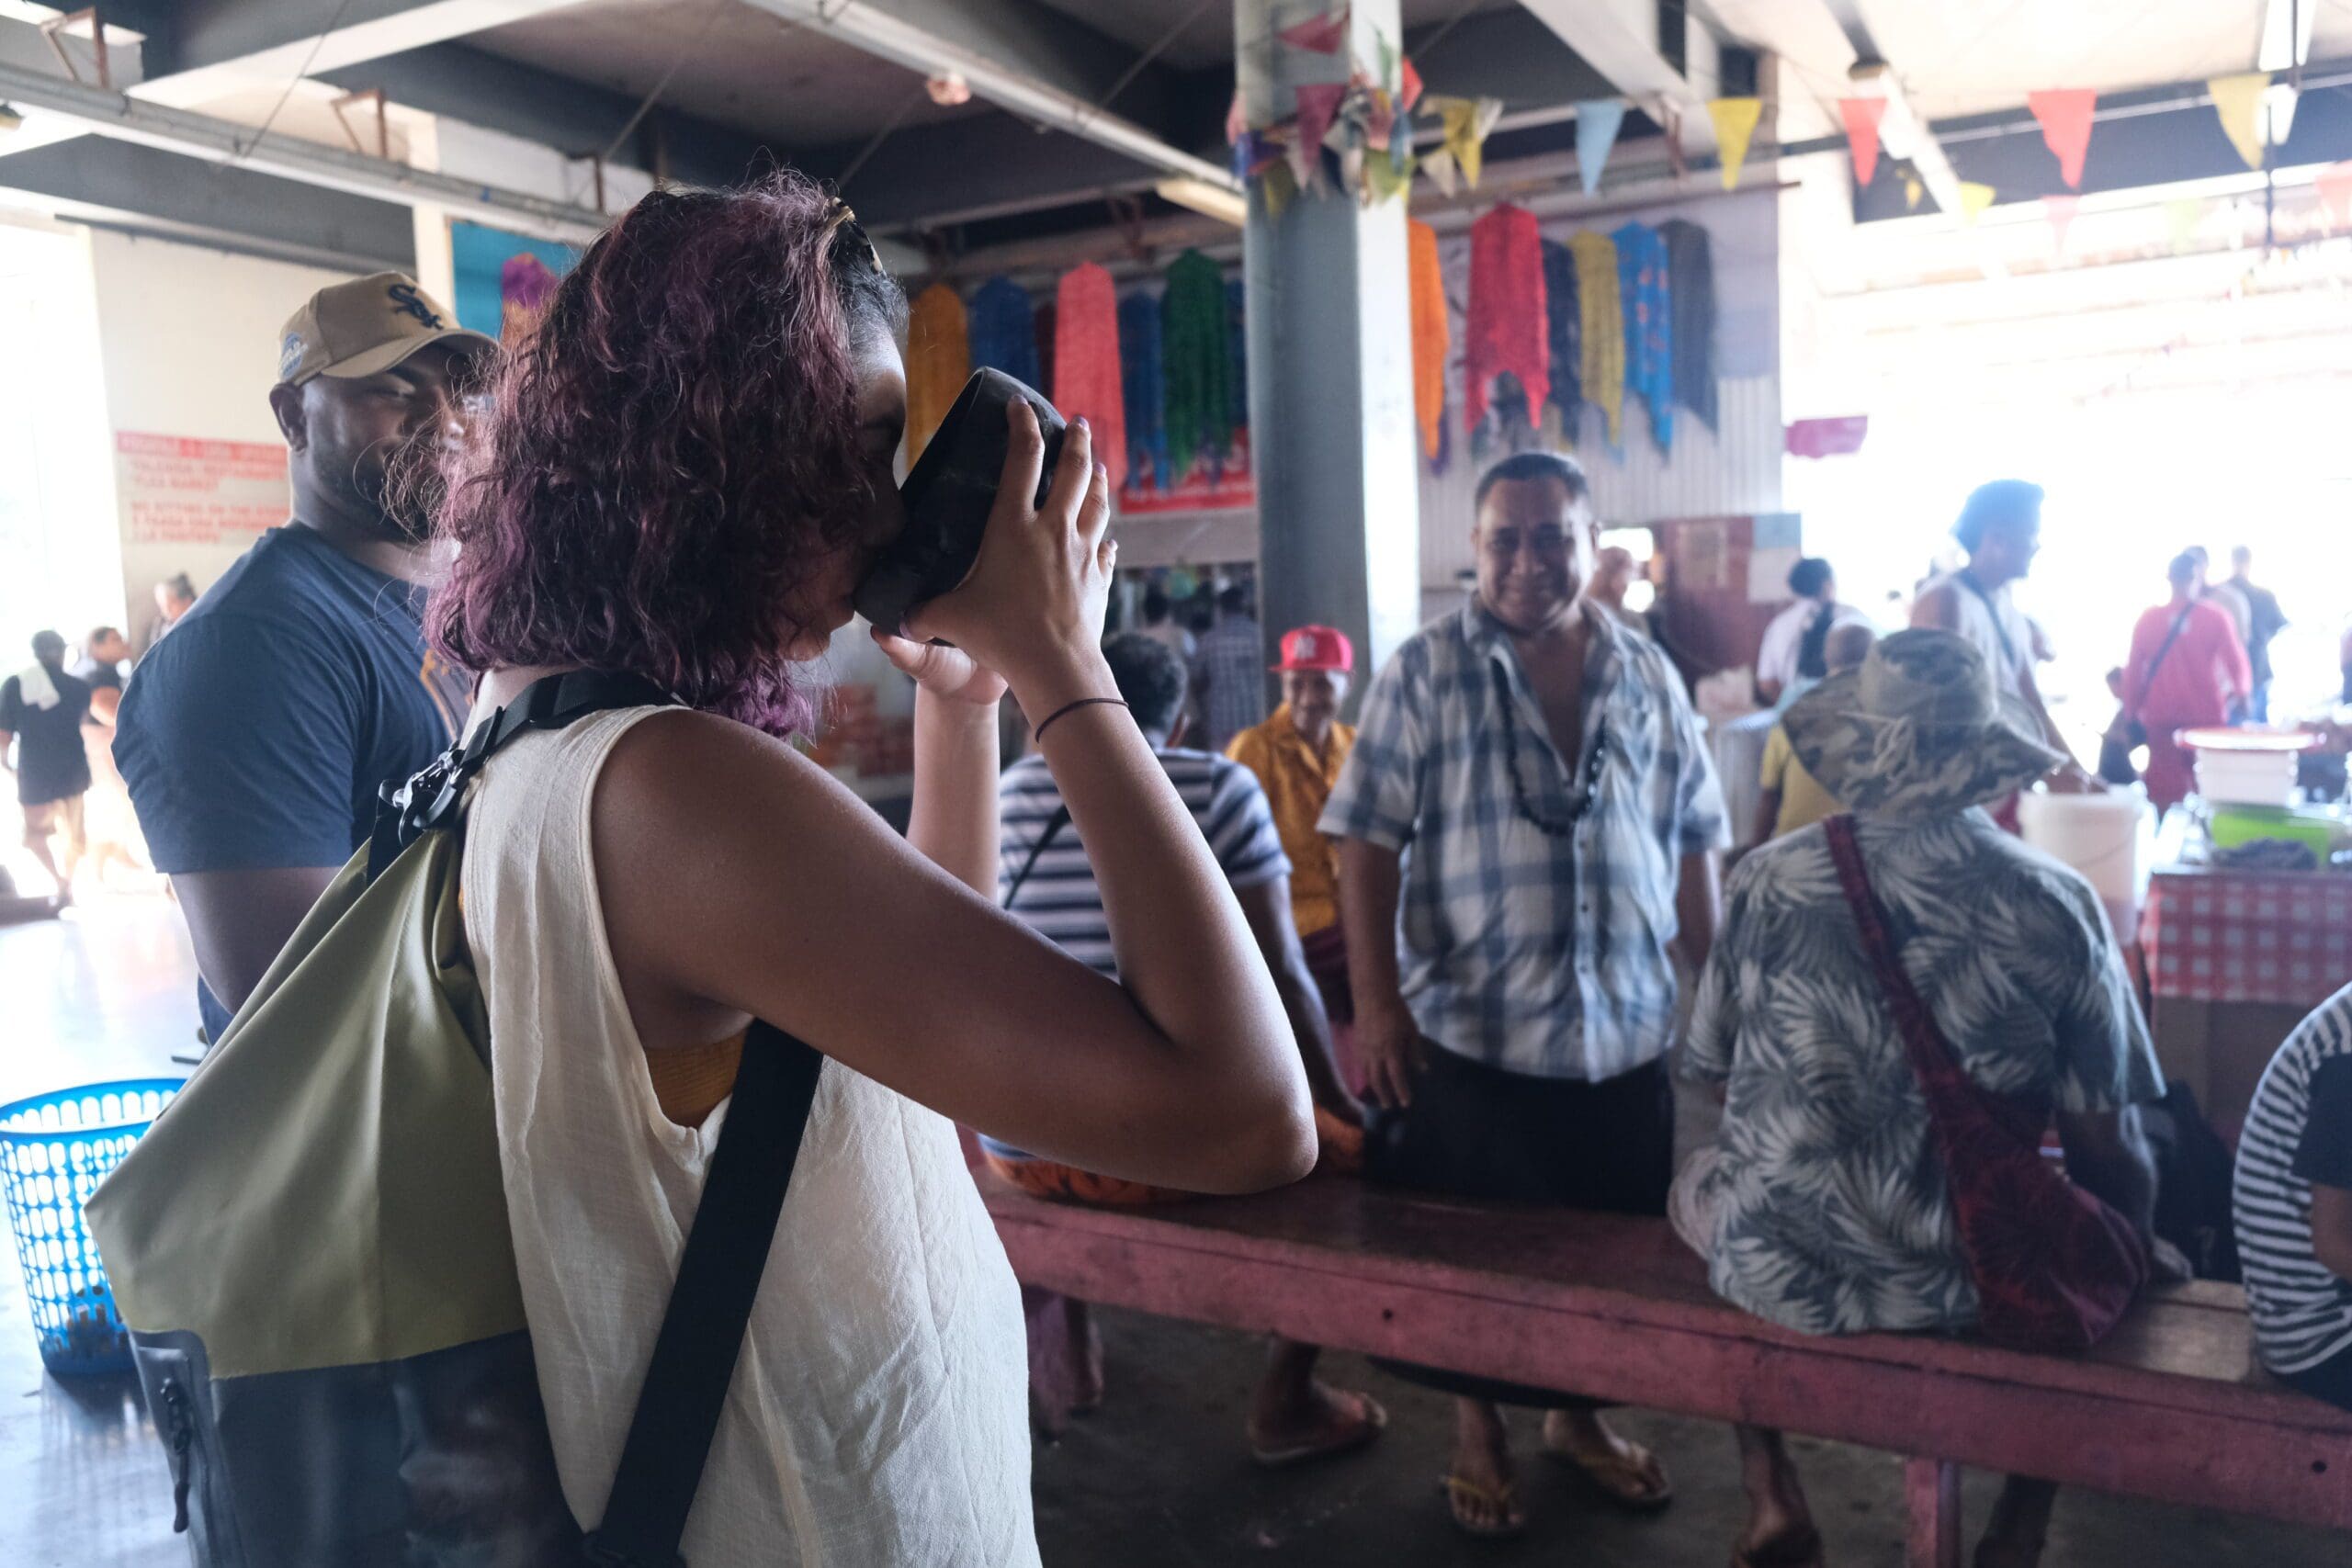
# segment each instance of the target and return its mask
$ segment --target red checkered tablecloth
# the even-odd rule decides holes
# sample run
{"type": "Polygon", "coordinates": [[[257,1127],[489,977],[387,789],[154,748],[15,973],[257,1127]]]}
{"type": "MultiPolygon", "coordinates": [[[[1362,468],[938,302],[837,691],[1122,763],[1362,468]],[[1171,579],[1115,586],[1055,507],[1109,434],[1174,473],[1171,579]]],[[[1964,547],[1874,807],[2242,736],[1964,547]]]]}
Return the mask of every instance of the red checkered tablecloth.
{"type": "Polygon", "coordinates": [[[2154,874],[2140,933],[2154,996],[2214,1002],[2277,1003],[2315,1007],[2352,979],[2352,874],[2187,871],[2154,874]]]}

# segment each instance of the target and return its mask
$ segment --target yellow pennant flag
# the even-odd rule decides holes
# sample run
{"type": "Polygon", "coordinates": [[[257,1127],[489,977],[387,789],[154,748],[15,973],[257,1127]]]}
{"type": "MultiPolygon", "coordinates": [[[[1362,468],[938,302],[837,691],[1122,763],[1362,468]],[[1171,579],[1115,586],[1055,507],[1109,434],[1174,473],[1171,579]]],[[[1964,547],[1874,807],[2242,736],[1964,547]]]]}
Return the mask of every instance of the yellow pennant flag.
{"type": "Polygon", "coordinates": [[[1300,189],[1295,173],[1287,161],[1278,160],[1267,166],[1261,181],[1265,210],[1270,220],[1277,220],[1300,189]]]}
{"type": "Polygon", "coordinates": [[[1713,120],[1718,143],[1723,186],[1727,190],[1736,188],[1761,115],[1762,100],[1753,96],[1713,99],[1705,106],[1713,120]]]}
{"type": "Polygon", "coordinates": [[[1958,190],[1963,224],[1973,226],[1995,199],[1996,193],[1993,186],[1979,183],[1963,181],[1959,184],[1958,190]]]}
{"type": "Polygon", "coordinates": [[[1488,97],[1475,98],[1446,97],[1430,99],[1441,114],[1442,147],[1467,185],[1476,187],[1482,172],[1483,144],[1500,117],[1504,106],[1499,99],[1488,97]]]}
{"type": "Polygon", "coordinates": [[[2221,126],[2249,168],[2259,170],[2263,163],[2263,144],[2261,130],[2261,105],[2264,92],[2270,84],[2271,74],[2263,71],[2213,77],[2206,84],[2216,108],[2221,126]]]}

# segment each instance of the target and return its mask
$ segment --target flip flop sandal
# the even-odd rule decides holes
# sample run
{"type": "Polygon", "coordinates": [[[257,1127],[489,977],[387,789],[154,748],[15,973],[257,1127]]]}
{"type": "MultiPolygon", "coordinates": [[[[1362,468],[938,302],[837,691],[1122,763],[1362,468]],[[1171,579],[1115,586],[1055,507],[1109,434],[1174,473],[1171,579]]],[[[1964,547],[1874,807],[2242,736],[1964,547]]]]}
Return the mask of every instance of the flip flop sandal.
{"type": "Polygon", "coordinates": [[[1732,1568],[1822,1568],[1824,1560],[1823,1541],[1816,1529],[1808,1529],[1801,1533],[1787,1537],[1756,1550],[1736,1548],[1732,1559],[1732,1568]]]}
{"type": "Polygon", "coordinates": [[[1546,1444],[1544,1450],[1553,1459],[1579,1472],[1613,1503],[1628,1511],[1645,1514],[1661,1511],[1672,1502],[1674,1495],[1670,1483],[1652,1492],[1645,1466],[1614,1450],[1594,1458],[1546,1444]]]}
{"type": "Polygon", "coordinates": [[[1255,1462],[1266,1468],[1282,1468],[1350,1452],[1371,1444],[1385,1429],[1388,1416],[1384,1407],[1368,1394],[1332,1391],[1331,1398],[1343,1407],[1352,1404],[1352,1414],[1343,1413],[1317,1436],[1276,1447],[1268,1446],[1250,1434],[1251,1455],[1255,1462]]]}
{"type": "Polygon", "coordinates": [[[1499,1488],[1490,1488],[1458,1475],[1448,1474],[1440,1481],[1440,1491],[1446,1498],[1453,1523],[1461,1531],[1475,1538],[1495,1540],[1512,1539],[1525,1532],[1526,1517],[1519,1506],[1515,1483],[1507,1483],[1499,1488]],[[1476,1524],[1464,1515],[1463,1505],[1465,1501],[1482,1504],[1500,1516],[1498,1524],[1476,1524]]]}

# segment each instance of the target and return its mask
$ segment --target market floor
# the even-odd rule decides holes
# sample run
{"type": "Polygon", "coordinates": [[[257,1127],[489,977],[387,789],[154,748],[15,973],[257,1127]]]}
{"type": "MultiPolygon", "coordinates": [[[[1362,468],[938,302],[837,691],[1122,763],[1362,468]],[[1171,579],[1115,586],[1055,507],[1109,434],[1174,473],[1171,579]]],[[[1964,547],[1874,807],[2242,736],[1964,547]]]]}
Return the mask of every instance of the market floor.
{"type": "MultiPolygon", "coordinates": [[[[1530,1532],[1516,1543],[1471,1542],[1453,1531],[1435,1490],[1453,1427],[1448,1402],[1372,1371],[1353,1357],[1330,1358],[1335,1381],[1374,1390],[1392,1413],[1391,1428],[1371,1451],[1293,1472],[1267,1473],[1248,1463],[1238,1433],[1262,1349],[1246,1337],[1106,1312],[1111,1394],[1105,1407],[1035,1454],[1039,1543],[1049,1568],[1219,1568],[1238,1563],[1430,1568],[1546,1563],[1594,1568],[1721,1568],[1743,1514],[1729,1437],[1721,1427],[1639,1412],[1621,1416],[1623,1429],[1657,1448],[1675,1474],[1679,1499],[1662,1516],[1637,1519],[1611,1510],[1576,1476],[1537,1457],[1532,1417],[1516,1427],[1530,1532]]],[[[13,1252],[0,1266],[0,1568],[185,1568],[187,1549],[170,1533],[171,1498],[162,1453],[128,1379],[67,1383],[45,1375],[38,1359],[13,1252]]],[[[109,1077],[184,1073],[170,1058],[191,1045],[193,965],[176,911],[158,897],[98,898],[59,921],[0,929],[0,1100],[109,1077]]],[[[2335,1568],[2352,1552],[2343,1536],[2073,1492],[2062,1498],[2046,1562],[2050,1568],[2335,1568]]],[[[1838,1568],[1896,1568],[1904,1530],[1897,1462],[1868,1450],[1808,1442],[1798,1450],[1838,1568]]],[[[1996,1480],[1970,1477],[1971,1528],[1980,1528],[1996,1480]]]]}

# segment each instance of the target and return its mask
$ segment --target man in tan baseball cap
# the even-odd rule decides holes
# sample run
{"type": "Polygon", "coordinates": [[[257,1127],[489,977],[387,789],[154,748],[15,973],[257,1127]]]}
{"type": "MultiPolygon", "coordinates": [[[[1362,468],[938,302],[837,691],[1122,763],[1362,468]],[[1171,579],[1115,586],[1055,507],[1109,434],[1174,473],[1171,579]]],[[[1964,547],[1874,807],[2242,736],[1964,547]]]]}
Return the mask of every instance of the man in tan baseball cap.
{"type": "Polygon", "coordinates": [[[267,395],[287,445],[291,507],[288,525],[269,530],[216,581],[146,660],[119,710],[115,753],[159,870],[171,876],[201,972],[198,1006],[208,1037],[217,1038],[305,912],[367,833],[378,784],[418,772],[452,739],[470,700],[469,682],[427,649],[421,617],[431,561],[432,462],[463,438],[467,389],[498,350],[494,338],[463,329],[409,277],[386,272],[318,291],[291,316],[278,340],[277,381],[267,395]]]}
{"type": "Polygon", "coordinates": [[[298,386],[319,375],[354,379],[390,369],[427,344],[457,341],[472,352],[496,348],[495,339],[457,325],[454,317],[409,277],[387,271],[320,290],[288,321],[281,338],[278,375],[280,384],[298,386]]]}

